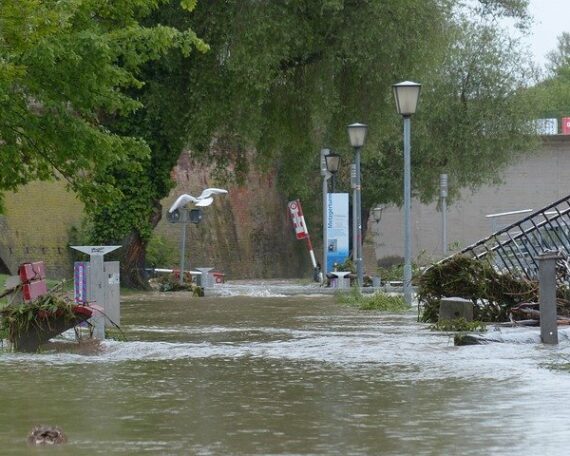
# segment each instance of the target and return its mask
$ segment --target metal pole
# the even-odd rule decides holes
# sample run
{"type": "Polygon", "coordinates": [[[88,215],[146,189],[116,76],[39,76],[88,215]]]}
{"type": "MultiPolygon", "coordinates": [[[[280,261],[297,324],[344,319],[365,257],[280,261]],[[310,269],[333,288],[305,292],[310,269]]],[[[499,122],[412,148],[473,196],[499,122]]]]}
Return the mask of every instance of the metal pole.
{"type": "Polygon", "coordinates": [[[411,286],[412,272],[411,259],[412,255],[411,240],[411,161],[410,138],[410,116],[404,116],[404,272],[403,283],[404,297],[405,301],[408,305],[412,305],[412,293],[411,286]]]}
{"type": "Polygon", "coordinates": [[[442,251],[444,257],[448,255],[447,226],[447,208],[446,201],[448,194],[448,178],[447,174],[440,174],[440,193],[441,201],[442,223],[442,251]]]}
{"type": "Polygon", "coordinates": [[[361,196],[361,180],[360,157],[361,147],[355,147],[355,163],[356,183],[355,187],[356,203],[356,213],[357,221],[356,219],[357,231],[357,252],[356,265],[358,286],[363,287],[363,276],[362,243],[362,219],[361,196]]]}
{"type": "Polygon", "coordinates": [[[325,155],[329,154],[329,149],[321,149],[321,176],[323,177],[322,192],[323,221],[323,263],[321,267],[321,270],[323,274],[323,281],[325,280],[328,270],[328,234],[327,230],[328,220],[327,202],[328,186],[327,180],[328,178],[328,173],[326,166],[325,155]]]}
{"type": "Polygon", "coordinates": [[[556,297],[556,261],[561,258],[557,252],[543,254],[538,256],[539,268],[539,300],[541,339],[544,344],[558,344],[557,318],[556,297]]]}
{"type": "Polygon", "coordinates": [[[353,162],[351,165],[351,184],[353,191],[352,219],[352,259],[355,265],[357,264],[357,214],[357,206],[356,199],[357,201],[356,190],[356,166],[353,162]]]}
{"type": "MultiPolygon", "coordinates": [[[[186,219],[187,221],[187,214],[183,214],[184,220],[182,223],[182,234],[181,238],[180,257],[180,267],[179,284],[183,286],[184,280],[185,256],[186,231],[187,224],[186,219]]],[[[186,209],[182,209],[182,211],[186,211],[186,209]]]]}

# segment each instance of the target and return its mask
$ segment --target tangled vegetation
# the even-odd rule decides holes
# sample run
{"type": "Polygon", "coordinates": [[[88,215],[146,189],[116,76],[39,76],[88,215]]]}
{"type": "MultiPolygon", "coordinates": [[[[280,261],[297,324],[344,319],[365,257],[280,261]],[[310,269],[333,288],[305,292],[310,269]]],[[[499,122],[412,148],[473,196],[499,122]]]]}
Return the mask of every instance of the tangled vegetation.
{"type": "Polygon", "coordinates": [[[203,289],[199,286],[192,282],[189,278],[181,284],[178,277],[172,273],[168,275],[162,276],[154,280],[153,281],[153,285],[157,287],[159,291],[164,292],[185,291],[189,291],[193,293],[193,296],[197,296],[199,297],[204,296],[203,289]]]}
{"type": "MultiPolygon", "coordinates": [[[[472,300],[474,304],[474,319],[489,322],[500,322],[507,321],[512,308],[523,303],[538,303],[538,282],[525,279],[506,273],[498,273],[488,261],[479,260],[463,255],[456,255],[451,258],[428,268],[420,278],[419,283],[418,299],[421,307],[421,322],[438,322],[439,301],[443,297],[459,297],[472,300]]],[[[568,299],[568,288],[559,286],[557,292],[558,314],[566,316],[570,315],[570,303],[568,299]]]]}
{"type": "Polygon", "coordinates": [[[50,319],[57,317],[58,319],[62,318],[66,321],[72,321],[77,320],[77,316],[73,311],[76,305],[73,301],[65,296],[57,287],[54,292],[43,295],[28,303],[23,304],[14,302],[7,305],[1,309],[0,314],[2,318],[0,320],[0,339],[7,339],[13,342],[23,334],[34,328],[42,332],[45,325],[50,326],[50,319]]]}
{"type": "Polygon", "coordinates": [[[363,295],[357,288],[353,288],[351,293],[341,293],[337,294],[337,302],[349,306],[356,307],[361,310],[375,310],[387,312],[404,312],[410,309],[410,308],[404,300],[402,296],[395,296],[384,293],[376,293],[369,295],[363,295]]]}

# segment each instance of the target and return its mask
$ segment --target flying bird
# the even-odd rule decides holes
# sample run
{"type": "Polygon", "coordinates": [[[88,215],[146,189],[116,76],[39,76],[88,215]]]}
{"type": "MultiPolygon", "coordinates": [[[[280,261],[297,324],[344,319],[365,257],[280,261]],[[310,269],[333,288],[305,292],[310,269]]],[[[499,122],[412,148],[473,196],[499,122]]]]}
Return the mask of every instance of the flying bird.
{"type": "Polygon", "coordinates": [[[225,189],[213,188],[207,188],[197,197],[187,194],[181,194],[170,208],[168,213],[170,213],[183,206],[190,202],[194,203],[196,207],[197,206],[202,207],[209,206],[213,201],[213,195],[220,194],[226,194],[229,192],[225,189]]]}

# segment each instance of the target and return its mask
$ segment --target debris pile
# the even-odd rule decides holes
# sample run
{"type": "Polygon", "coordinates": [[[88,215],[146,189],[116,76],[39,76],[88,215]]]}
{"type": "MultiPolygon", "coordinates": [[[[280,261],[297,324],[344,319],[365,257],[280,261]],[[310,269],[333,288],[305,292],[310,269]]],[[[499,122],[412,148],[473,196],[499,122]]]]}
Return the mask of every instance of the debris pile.
{"type": "MultiPolygon", "coordinates": [[[[464,255],[458,254],[428,268],[420,278],[418,295],[421,321],[434,323],[438,321],[439,303],[442,297],[459,297],[472,300],[474,304],[474,319],[487,322],[513,322],[519,320],[521,324],[537,324],[539,320],[538,301],[538,282],[515,276],[509,273],[500,273],[486,260],[480,260],[464,255]]],[[[570,322],[570,294],[567,282],[561,281],[557,289],[557,305],[560,324],[566,321],[570,322]]]]}

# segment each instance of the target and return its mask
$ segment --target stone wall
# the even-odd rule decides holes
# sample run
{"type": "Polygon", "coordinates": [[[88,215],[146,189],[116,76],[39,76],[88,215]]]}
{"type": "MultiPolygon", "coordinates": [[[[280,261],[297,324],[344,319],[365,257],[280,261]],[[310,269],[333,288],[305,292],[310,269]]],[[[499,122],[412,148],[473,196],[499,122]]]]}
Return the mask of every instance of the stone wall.
{"type": "MultiPolygon", "coordinates": [[[[192,163],[187,153],[182,155],[172,174],[178,185],[163,202],[163,218],[155,230],[178,249],[180,242],[182,228],[181,224],[171,224],[166,219],[166,212],[179,195],[186,193],[196,196],[206,187],[220,187],[228,189],[229,194],[215,196],[213,205],[203,208],[203,219],[199,225],[189,224],[187,229],[186,258],[186,266],[191,268],[202,267],[213,267],[222,272],[230,279],[265,278],[312,277],[312,266],[304,243],[296,240],[287,214],[286,199],[279,193],[274,173],[263,174],[255,171],[249,173],[246,184],[242,186],[233,185],[228,187],[215,181],[211,176],[210,170],[192,163]]],[[[178,261],[170,266],[178,268],[178,261]]]]}
{"type": "MultiPolygon", "coordinates": [[[[296,241],[287,213],[286,200],[278,191],[274,175],[251,172],[248,177],[246,185],[228,187],[229,194],[216,197],[214,204],[203,209],[204,219],[199,225],[189,225],[187,231],[187,263],[191,268],[213,266],[231,279],[262,278],[312,277],[312,267],[304,242],[296,241]]],[[[5,194],[6,212],[0,219],[0,273],[16,274],[19,263],[42,260],[46,263],[48,276],[53,278],[72,277],[72,262],[69,237],[72,227],[79,228],[83,217],[83,206],[74,195],[66,191],[64,185],[58,182],[35,182],[23,187],[19,192],[5,194]]],[[[192,164],[187,154],[182,154],[177,167],[173,171],[173,177],[177,182],[177,186],[163,202],[163,216],[177,196],[183,193],[198,194],[206,187],[219,186],[210,176],[210,170],[192,164]]],[[[156,229],[176,250],[176,263],[158,266],[178,267],[178,247],[180,242],[181,226],[168,223],[165,216],[156,229]]]]}
{"type": "MultiPolygon", "coordinates": [[[[205,208],[202,224],[187,226],[187,263],[192,267],[213,267],[225,273],[229,279],[262,278],[312,277],[312,268],[304,241],[296,241],[288,216],[285,197],[278,191],[274,173],[250,172],[244,186],[230,186],[228,195],[217,196],[213,205],[205,208]]],[[[448,242],[457,248],[465,247],[490,234],[492,230],[513,222],[518,216],[489,219],[489,214],[528,209],[538,209],[570,193],[570,136],[544,137],[542,148],[504,170],[502,185],[483,187],[473,194],[465,192],[461,200],[448,207],[448,242]]],[[[29,184],[16,193],[6,193],[5,198],[6,213],[0,217],[0,273],[15,273],[21,262],[45,260],[49,277],[71,277],[72,258],[69,246],[69,233],[73,227],[79,228],[83,217],[83,205],[59,182],[29,184]]],[[[378,225],[370,216],[367,237],[364,243],[365,272],[374,274],[377,259],[403,256],[402,213],[397,207],[387,207],[378,225]]],[[[421,254],[425,262],[441,257],[441,215],[435,204],[423,205],[414,199],[412,207],[412,223],[413,253],[415,257],[421,254]]],[[[216,182],[209,169],[193,164],[186,153],[182,155],[172,174],[178,185],[163,202],[163,215],[181,193],[199,194],[205,187],[225,185],[216,182]]],[[[178,267],[181,225],[169,224],[164,217],[156,229],[175,249],[175,261],[164,267],[178,267]]],[[[312,233],[318,259],[322,258],[321,242],[317,234],[320,220],[307,220],[312,233]]]]}
{"type": "Polygon", "coordinates": [[[33,182],[23,187],[16,193],[9,192],[4,195],[5,203],[5,214],[0,216],[0,273],[16,274],[18,265],[22,263],[43,260],[46,265],[46,271],[49,277],[65,277],[70,278],[72,274],[72,262],[70,250],[68,246],[70,230],[74,227],[79,228],[83,215],[83,205],[74,195],[66,190],[63,182],[33,182]]]}

